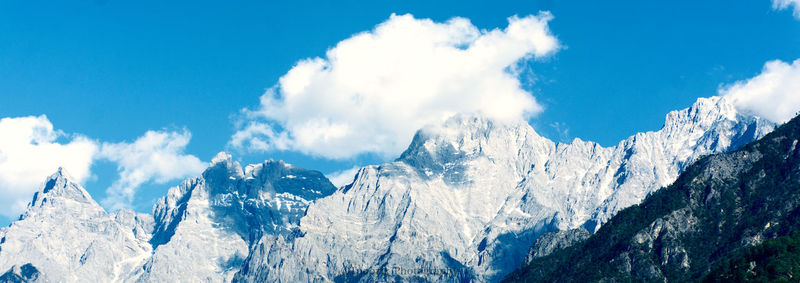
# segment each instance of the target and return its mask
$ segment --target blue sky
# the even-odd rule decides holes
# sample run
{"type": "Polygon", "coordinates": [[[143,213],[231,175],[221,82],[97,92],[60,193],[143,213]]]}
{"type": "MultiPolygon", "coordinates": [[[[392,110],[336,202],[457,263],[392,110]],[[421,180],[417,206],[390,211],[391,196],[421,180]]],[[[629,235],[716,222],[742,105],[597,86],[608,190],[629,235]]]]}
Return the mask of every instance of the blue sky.
{"type": "MultiPolygon", "coordinates": [[[[789,10],[774,10],[771,1],[607,1],[572,1],[568,3],[553,1],[422,1],[332,2],[292,1],[221,4],[217,2],[111,1],[54,2],[0,1],[0,118],[46,115],[54,127],[66,133],[76,133],[104,143],[131,143],[149,130],[177,131],[188,130],[192,135],[184,152],[207,162],[219,151],[230,150],[236,159],[249,164],[266,159],[282,159],[298,166],[319,170],[325,173],[388,160],[385,155],[367,154],[337,159],[310,156],[292,150],[253,152],[231,149],[228,145],[241,109],[258,107],[259,97],[300,60],[325,55],[326,50],[356,33],[371,30],[393,14],[412,14],[416,18],[444,22],[455,16],[466,18],[479,29],[505,28],[511,15],[534,15],[541,11],[550,11],[549,29],[562,46],[555,54],[527,62],[535,80],[524,85],[544,110],[528,120],[539,133],[556,141],[567,142],[576,137],[609,146],[636,132],[659,129],[668,111],[687,107],[699,97],[713,96],[723,86],[758,75],[768,60],[791,62],[800,57],[800,23],[789,10]]],[[[118,177],[117,164],[112,159],[94,162],[84,185],[99,200],[118,177]]],[[[146,181],[135,196],[134,209],[148,212],[152,200],[180,181],[176,179],[156,184],[146,181]]]]}

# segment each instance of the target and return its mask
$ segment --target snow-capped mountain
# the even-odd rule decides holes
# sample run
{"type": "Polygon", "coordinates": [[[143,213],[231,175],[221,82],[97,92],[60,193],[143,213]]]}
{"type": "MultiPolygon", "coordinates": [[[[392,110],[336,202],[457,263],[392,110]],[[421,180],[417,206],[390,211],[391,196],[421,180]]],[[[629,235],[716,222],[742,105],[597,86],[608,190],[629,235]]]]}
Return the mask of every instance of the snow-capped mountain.
{"type": "Polygon", "coordinates": [[[685,167],[702,155],[733,149],[759,138],[773,129],[774,124],[758,118],[738,113],[732,104],[723,97],[701,98],[690,108],[669,113],[662,130],[637,134],[610,148],[576,139],[570,144],[555,143],[540,136],[525,122],[499,122],[476,116],[462,115],[451,118],[442,125],[426,127],[418,132],[409,148],[394,162],[362,168],[352,183],[309,206],[306,216],[301,219],[299,237],[263,236],[235,279],[245,281],[370,281],[397,278],[428,280],[464,280],[495,281],[520,265],[534,239],[544,232],[584,227],[591,232],[621,209],[637,203],[653,191],[672,182],[685,167]]]}
{"type": "Polygon", "coordinates": [[[4,272],[26,266],[32,267],[40,272],[39,280],[55,282],[109,282],[118,281],[139,267],[140,260],[149,256],[151,252],[148,233],[152,226],[152,217],[126,210],[110,214],[97,204],[81,186],[71,181],[71,177],[60,168],[56,173],[49,177],[39,191],[35,193],[25,213],[9,226],[0,229],[0,270],[4,272]]]}
{"type": "Polygon", "coordinates": [[[768,133],[775,125],[762,119],[739,113],[726,98],[701,98],[690,108],[669,113],[662,130],[636,134],[611,148],[576,139],[569,144],[555,143],[537,134],[525,121],[501,122],[474,115],[458,115],[439,125],[432,125],[419,130],[408,149],[394,162],[360,168],[352,183],[337,189],[319,172],[294,167],[277,160],[242,167],[227,154],[218,154],[204,173],[173,188],[154,205],[152,216],[123,210],[110,215],[61,170],[48,179],[19,220],[0,230],[0,271],[13,278],[35,277],[52,281],[183,281],[190,282],[257,281],[304,282],[308,281],[439,280],[496,281],[521,264],[535,239],[545,232],[583,228],[592,232],[621,209],[640,202],[648,194],[674,181],[680,172],[701,155],[735,149],[768,133]]]}

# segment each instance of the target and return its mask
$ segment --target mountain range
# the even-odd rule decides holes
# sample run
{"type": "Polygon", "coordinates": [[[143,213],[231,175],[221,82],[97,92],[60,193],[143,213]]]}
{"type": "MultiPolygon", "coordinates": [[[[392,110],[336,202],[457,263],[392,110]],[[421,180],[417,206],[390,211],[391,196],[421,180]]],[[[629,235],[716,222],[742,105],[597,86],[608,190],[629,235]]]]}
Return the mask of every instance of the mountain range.
{"type": "Polygon", "coordinates": [[[350,184],[336,188],[320,172],[293,167],[281,161],[268,161],[243,167],[224,152],[216,156],[203,174],[170,189],[153,207],[152,215],[123,210],[110,213],[97,204],[85,190],[61,170],[49,177],[33,198],[24,214],[7,227],[0,228],[0,270],[8,280],[31,281],[185,281],[290,282],[321,281],[499,281],[526,261],[535,262],[578,242],[616,222],[605,223],[621,210],[638,204],[649,195],[657,195],[696,161],[706,155],[735,150],[768,134],[775,126],[772,122],[738,111],[727,98],[701,98],[689,108],[668,113],[661,130],[636,134],[609,148],[577,139],[569,143],[555,143],[539,135],[524,121],[497,121],[478,115],[457,115],[440,124],[419,129],[408,149],[395,161],[361,168],[350,184]],[[539,253],[530,254],[532,243],[539,253]]]}
{"type": "Polygon", "coordinates": [[[693,281],[716,282],[794,282],[800,275],[800,189],[800,117],[796,117],[762,139],[733,152],[716,154],[702,158],[685,170],[675,183],[652,194],[640,204],[626,208],[613,217],[594,234],[553,249],[548,254],[536,255],[541,249],[531,249],[533,260],[507,278],[508,281],[547,282],[682,282],[693,281]]]}

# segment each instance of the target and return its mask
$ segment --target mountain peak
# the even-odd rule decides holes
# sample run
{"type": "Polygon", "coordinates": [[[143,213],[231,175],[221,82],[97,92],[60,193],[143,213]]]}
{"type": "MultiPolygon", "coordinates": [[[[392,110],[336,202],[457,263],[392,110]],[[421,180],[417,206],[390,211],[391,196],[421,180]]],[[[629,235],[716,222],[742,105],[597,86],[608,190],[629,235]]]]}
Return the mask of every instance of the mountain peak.
{"type": "Polygon", "coordinates": [[[413,161],[420,158],[438,160],[445,162],[450,162],[452,158],[458,158],[477,154],[490,155],[504,155],[506,151],[513,150],[532,140],[545,141],[525,121],[519,120],[506,121],[493,119],[479,114],[457,114],[440,124],[428,125],[417,131],[408,149],[400,155],[399,161],[413,161]],[[505,144],[510,142],[514,144],[505,144]]]}
{"type": "Polygon", "coordinates": [[[232,162],[232,156],[229,154],[225,152],[220,152],[215,155],[215,156],[211,161],[211,166],[212,166],[219,163],[228,163],[232,162]]]}
{"type": "Polygon", "coordinates": [[[208,168],[203,172],[203,176],[207,178],[213,175],[218,175],[225,178],[230,177],[239,178],[243,178],[244,174],[242,170],[242,166],[237,162],[233,160],[231,155],[227,153],[223,152],[219,152],[212,160],[208,168]]]}
{"type": "Polygon", "coordinates": [[[60,179],[73,180],[74,178],[66,169],[62,167],[58,167],[56,171],[47,178],[47,181],[56,179],[60,179]]]}
{"type": "Polygon", "coordinates": [[[726,120],[735,121],[740,115],[732,102],[728,99],[724,97],[713,96],[708,98],[700,98],[690,107],[685,109],[672,111],[667,114],[665,121],[665,126],[680,124],[693,124],[712,123],[716,121],[724,119],[726,120]]]}
{"type": "Polygon", "coordinates": [[[56,172],[49,176],[44,183],[39,192],[35,193],[33,199],[29,205],[30,206],[41,206],[49,199],[58,197],[84,203],[93,203],[94,201],[89,194],[82,186],[71,180],[75,179],[62,167],[59,167],[56,172]]]}
{"type": "Polygon", "coordinates": [[[438,136],[443,137],[457,135],[485,136],[494,131],[505,129],[521,131],[533,130],[524,120],[502,120],[494,119],[484,115],[475,113],[461,113],[452,116],[444,121],[443,123],[430,125],[423,127],[420,131],[428,134],[431,136],[438,136]]]}
{"type": "Polygon", "coordinates": [[[64,175],[69,176],[68,172],[61,166],[60,165],[57,169],[57,171],[53,174],[64,175]]]}
{"type": "Polygon", "coordinates": [[[152,221],[134,221],[130,226],[119,222],[92,199],[88,193],[78,184],[74,182],[63,167],[47,178],[39,190],[34,195],[26,210],[17,221],[6,227],[0,229],[0,270],[10,270],[0,277],[0,282],[51,282],[81,282],[93,280],[103,282],[123,281],[118,276],[140,269],[135,260],[128,261],[150,255],[150,248],[145,241],[149,236],[147,224],[152,221]]]}

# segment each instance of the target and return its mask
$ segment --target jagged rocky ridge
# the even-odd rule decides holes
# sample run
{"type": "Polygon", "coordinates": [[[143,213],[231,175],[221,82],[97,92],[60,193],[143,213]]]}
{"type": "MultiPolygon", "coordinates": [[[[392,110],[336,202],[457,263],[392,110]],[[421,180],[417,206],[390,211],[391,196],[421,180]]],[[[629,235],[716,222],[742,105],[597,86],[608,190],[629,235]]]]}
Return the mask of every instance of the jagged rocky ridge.
{"type": "MultiPolygon", "coordinates": [[[[772,123],[737,112],[730,102],[718,97],[701,99],[690,108],[670,113],[660,131],[637,134],[609,148],[575,139],[571,144],[554,143],[540,136],[525,122],[498,122],[478,116],[459,115],[442,124],[420,129],[407,151],[395,162],[361,168],[352,184],[336,189],[318,172],[295,168],[278,161],[242,167],[225,154],[218,155],[202,176],[188,180],[173,188],[154,207],[152,216],[124,210],[109,215],[77,185],[56,176],[65,187],[81,189],[69,196],[87,196],[79,207],[71,204],[76,201],[46,202],[56,207],[40,213],[35,199],[26,215],[39,215],[37,219],[26,217],[1,230],[0,253],[0,270],[12,270],[29,263],[52,281],[176,281],[297,281],[448,280],[496,281],[524,261],[531,243],[542,233],[580,228],[593,231],[622,208],[638,203],[648,194],[673,181],[686,166],[703,155],[735,149],[770,132],[772,123]],[[82,234],[74,244],[62,245],[60,241],[82,234]],[[39,237],[47,229],[63,231],[68,238],[52,233],[39,237]],[[108,227],[96,232],[99,222],[108,227]],[[46,244],[26,245],[37,240],[46,244]],[[93,265],[92,258],[105,260],[93,265]]],[[[46,184],[38,197],[55,198],[46,184]]]]}
{"type": "Polygon", "coordinates": [[[529,264],[535,259],[543,257],[552,253],[555,251],[567,248],[590,237],[592,234],[582,227],[573,229],[562,231],[556,231],[545,233],[536,239],[534,243],[531,247],[525,260],[525,264],[529,264]]]}
{"type": "Polygon", "coordinates": [[[800,179],[800,116],[783,125],[767,136],[734,152],[718,154],[702,158],[684,172],[673,185],[656,192],[641,203],[621,211],[588,240],[535,260],[509,276],[509,281],[552,282],[639,282],[668,281],[681,282],[692,281],[737,282],[756,279],[782,282],[797,281],[798,273],[796,254],[800,245],[800,179]],[[779,237],[779,240],[763,241],[779,237]]]}
{"type": "Polygon", "coordinates": [[[724,98],[700,98],[691,108],[669,113],[662,130],[637,134],[610,148],[576,139],[570,144],[557,144],[540,136],[525,122],[497,122],[477,116],[459,115],[441,125],[424,128],[418,132],[409,148],[394,162],[362,168],[352,183],[311,205],[301,221],[299,237],[264,236],[254,248],[234,280],[241,281],[391,281],[396,279],[429,281],[454,280],[497,281],[522,263],[532,242],[543,233],[582,227],[593,232],[619,210],[638,203],[653,191],[672,182],[692,162],[703,155],[735,149],[766,134],[773,129],[773,123],[740,113],[724,98]]]}

